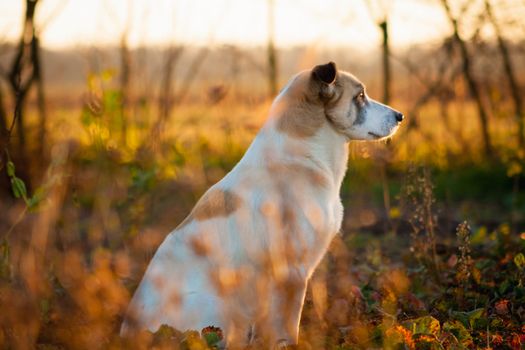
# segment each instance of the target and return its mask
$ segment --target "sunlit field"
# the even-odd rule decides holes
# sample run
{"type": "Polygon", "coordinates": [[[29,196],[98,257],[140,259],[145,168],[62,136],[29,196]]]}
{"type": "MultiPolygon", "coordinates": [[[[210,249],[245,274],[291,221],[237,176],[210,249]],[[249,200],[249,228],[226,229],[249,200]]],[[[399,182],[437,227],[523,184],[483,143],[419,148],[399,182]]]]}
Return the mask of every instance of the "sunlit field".
{"type": "MultiPolygon", "coordinates": [[[[181,44],[158,42],[150,47],[141,42],[109,40],[120,36],[118,29],[106,39],[95,37],[83,47],[70,48],[50,26],[49,50],[42,41],[39,69],[30,53],[31,34],[0,37],[0,339],[1,349],[221,349],[222,329],[174,329],[165,324],[154,332],[144,330],[125,338],[118,334],[126,309],[153,255],[166,236],[186,218],[201,196],[237,164],[267,118],[274,97],[295,73],[332,60],[367,84],[368,94],[406,114],[398,132],[387,141],[349,142],[348,169],[340,191],[344,212],[341,229],[309,282],[301,318],[298,344],[287,348],[312,349],[525,349],[525,106],[524,27],[520,15],[525,13],[525,4],[517,1],[460,1],[447,10],[447,1],[430,1],[428,7],[414,7],[442,20],[434,37],[426,39],[397,33],[416,31],[418,27],[395,27],[408,18],[402,5],[366,0],[355,7],[366,12],[364,32],[372,47],[357,51],[358,44],[339,38],[323,47],[308,31],[299,43],[279,20],[293,8],[325,21],[327,15],[308,1],[295,5],[278,0],[257,5],[277,12],[277,31],[262,39],[247,30],[242,39],[219,31],[213,43],[181,38],[181,44]],[[387,69],[383,64],[385,39],[381,35],[381,21],[391,26],[387,69]],[[24,63],[16,68],[19,39],[24,63]],[[22,94],[25,82],[30,84],[26,95],[22,94]],[[453,21],[461,22],[455,34],[453,21]],[[41,68],[41,77],[32,75],[41,68]]],[[[229,344],[230,348],[268,349],[274,346],[262,335],[249,344],[229,344]]],[[[62,11],[61,7],[49,8],[40,0],[35,10],[45,14],[62,11]]],[[[138,3],[160,19],[158,4],[138,3]]],[[[1,4],[22,19],[24,7],[1,4]]],[[[121,17],[125,6],[114,5],[121,17]]]]}

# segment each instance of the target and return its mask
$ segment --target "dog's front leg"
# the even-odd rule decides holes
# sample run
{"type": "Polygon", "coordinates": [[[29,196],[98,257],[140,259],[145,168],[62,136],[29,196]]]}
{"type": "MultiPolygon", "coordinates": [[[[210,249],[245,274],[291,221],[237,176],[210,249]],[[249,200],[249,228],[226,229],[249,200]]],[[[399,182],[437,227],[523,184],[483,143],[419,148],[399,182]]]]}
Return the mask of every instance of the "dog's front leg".
{"type": "Polygon", "coordinates": [[[273,296],[272,309],[272,318],[271,322],[273,337],[273,342],[277,348],[282,348],[283,346],[297,344],[298,340],[299,324],[307,286],[307,279],[300,273],[296,271],[291,273],[288,279],[276,284],[273,296]]]}

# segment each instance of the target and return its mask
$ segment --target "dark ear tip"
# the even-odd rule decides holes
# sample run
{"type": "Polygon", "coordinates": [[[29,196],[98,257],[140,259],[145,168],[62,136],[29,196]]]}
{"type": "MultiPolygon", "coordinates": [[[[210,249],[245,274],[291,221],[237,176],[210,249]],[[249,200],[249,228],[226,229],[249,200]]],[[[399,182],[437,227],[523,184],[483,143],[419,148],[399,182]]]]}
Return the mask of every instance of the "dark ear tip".
{"type": "Polygon", "coordinates": [[[327,84],[330,84],[334,82],[336,78],[337,72],[336,64],[332,61],[329,62],[325,64],[315,66],[312,70],[312,74],[318,79],[327,84]]]}

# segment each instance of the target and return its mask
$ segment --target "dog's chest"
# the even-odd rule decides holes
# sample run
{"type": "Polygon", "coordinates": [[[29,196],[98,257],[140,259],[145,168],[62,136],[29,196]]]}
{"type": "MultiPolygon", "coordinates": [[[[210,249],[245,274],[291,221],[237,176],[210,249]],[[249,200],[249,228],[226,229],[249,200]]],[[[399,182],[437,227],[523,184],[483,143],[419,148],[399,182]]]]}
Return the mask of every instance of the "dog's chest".
{"type": "Polygon", "coordinates": [[[306,262],[306,270],[311,274],[326,253],[332,240],[339,231],[340,231],[343,217],[343,207],[338,196],[333,199],[325,203],[326,209],[326,217],[320,220],[325,222],[325,224],[321,226],[315,224],[314,221],[319,218],[315,217],[311,217],[307,220],[312,223],[314,228],[313,232],[314,239],[311,240],[311,244],[309,245],[307,254],[309,257],[306,262]]]}
{"type": "MultiPolygon", "coordinates": [[[[340,229],[343,216],[343,208],[337,190],[333,188],[321,188],[313,186],[308,186],[308,180],[302,179],[301,176],[289,177],[277,182],[274,176],[271,180],[253,175],[246,178],[249,183],[244,187],[250,189],[243,195],[249,204],[245,216],[256,217],[252,224],[256,226],[254,231],[263,236],[262,241],[266,241],[271,249],[283,247],[287,258],[293,257],[294,264],[303,266],[309,275],[326,252],[330,243],[335,235],[340,229]]],[[[266,244],[259,244],[253,241],[255,250],[265,249],[266,244]]],[[[246,232],[240,232],[242,236],[246,232]]]]}

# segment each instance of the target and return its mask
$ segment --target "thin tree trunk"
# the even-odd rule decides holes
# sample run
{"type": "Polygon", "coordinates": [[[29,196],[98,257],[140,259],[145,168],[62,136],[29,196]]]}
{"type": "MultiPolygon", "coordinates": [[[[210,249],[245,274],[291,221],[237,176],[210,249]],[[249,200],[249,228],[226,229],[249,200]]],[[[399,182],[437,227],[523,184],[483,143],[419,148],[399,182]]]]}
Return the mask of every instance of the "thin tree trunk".
{"type": "Polygon", "coordinates": [[[19,111],[14,116],[17,130],[19,151],[21,154],[25,154],[25,133],[24,128],[22,106],[24,103],[27,92],[31,83],[32,78],[28,79],[24,85],[22,82],[21,77],[24,66],[23,59],[26,47],[23,37],[19,45],[19,47],[11,68],[9,75],[10,86],[13,97],[15,107],[15,111],[19,111]]]}
{"type": "MultiPolygon", "coordinates": [[[[9,74],[9,81],[15,104],[15,112],[13,122],[16,122],[19,149],[17,151],[20,161],[23,166],[19,168],[19,175],[26,183],[29,191],[31,186],[30,182],[29,171],[30,164],[28,160],[25,137],[24,122],[24,111],[23,109],[27,95],[33,83],[41,78],[40,73],[41,73],[38,56],[39,43],[34,26],[34,19],[36,7],[39,2],[38,0],[26,0],[26,9],[23,29],[19,43],[18,50],[13,60],[9,74]],[[29,76],[24,75],[24,71],[29,71],[29,76]]],[[[8,137],[9,138],[12,130],[10,130],[8,137]]]]}
{"type": "Polygon", "coordinates": [[[5,108],[3,100],[3,92],[1,86],[0,87],[0,145],[4,146],[4,140],[7,136],[8,129],[7,122],[7,118],[5,110],[5,108]]]}
{"type": "Polygon", "coordinates": [[[465,41],[460,37],[457,19],[453,16],[447,0],[441,0],[443,6],[446,12],[448,18],[453,28],[453,37],[459,47],[462,60],[463,74],[468,85],[470,92],[476,103],[481,127],[484,151],[486,155],[490,157],[493,153],[490,134],[489,131],[489,117],[482,98],[480,90],[473,76],[471,59],[465,41]]]}
{"type": "Polygon", "coordinates": [[[489,0],[485,0],[486,13],[495,31],[498,42],[498,46],[502,59],[507,80],[510,88],[515,111],[516,120],[518,127],[518,133],[517,137],[520,147],[525,147],[524,123],[525,116],[524,105],[519,85],[517,81],[507,45],[503,37],[501,29],[496,19],[493,14],[492,7],[489,0]]]}
{"type": "Polygon", "coordinates": [[[38,140],[38,149],[40,157],[39,158],[41,162],[45,159],[44,158],[46,147],[46,128],[47,118],[45,102],[44,84],[42,75],[40,54],[39,39],[35,37],[31,44],[32,46],[32,57],[34,74],[34,78],[36,83],[37,91],[37,103],[40,119],[39,123],[38,140]]]}
{"type": "Polygon", "coordinates": [[[231,84],[233,92],[233,95],[235,99],[239,99],[240,95],[239,92],[239,83],[238,79],[240,71],[240,54],[239,49],[235,46],[231,46],[230,48],[231,60],[231,66],[230,70],[231,80],[231,84]]]}
{"type": "Polygon", "coordinates": [[[0,196],[7,195],[10,191],[10,186],[9,179],[6,172],[3,170],[7,164],[4,160],[4,150],[6,146],[7,148],[9,134],[7,122],[7,118],[3,101],[3,91],[0,85],[0,196]]]}
{"type": "Polygon", "coordinates": [[[389,37],[388,30],[388,21],[385,16],[385,19],[378,24],[381,30],[383,39],[382,44],[382,54],[383,76],[383,103],[388,104],[390,100],[391,70],[389,57],[390,55],[389,37]]]}
{"type": "Polygon", "coordinates": [[[125,26],[120,39],[120,70],[121,68],[120,74],[121,116],[121,137],[123,145],[127,145],[127,133],[130,110],[131,90],[132,60],[131,53],[129,47],[129,34],[131,29],[132,13],[132,6],[128,2],[127,9],[127,16],[125,26]]]}
{"type": "MultiPolygon", "coordinates": [[[[383,95],[382,102],[387,105],[390,101],[390,76],[391,78],[389,43],[388,22],[386,13],[384,17],[378,24],[382,34],[382,57],[383,79],[383,95]]],[[[386,170],[389,161],[386,156],[385,158],[380,158],[378,162],[380,176],[382,184],[383,194],[383,201],[385,213],[385,228],[384,226],[385,233],[388,233],[392,227],[392,223],[390,219],[391,204],[388,179],[386,175],[386,170]]]]}
{"type": "Polygon", "coordinates": [[[276,51],[274,41],[274,26],[275,28],[274,13],[275,9],[274,0],[268,0],[268,44],[267,49],[268,67],[268,71],[269,93],[271,97],[275,96],[277,92],[277,64],[276,51]]]}
{"type": "Polygon", "coordinates": [[[163,72],[160,86],[159,97],[159,108],[160,118],[163,120],[168,120],[172,107],[173,102],[172,87],[173,74],[180,51],[180,48],[170,47],[167,50],[163,72]]]}
{"type": "Polygon", "coordinates": [[[12,137],[13,128],[16,124],[18,143],[18,147],[16,152],[10,152],[14,162],[20,164],[17,168],[17,176],[22,179],[25,183],[27,191],[31,191],[30,164],[25,141],[25,132],[23,124],[24,104],[27,90],[23,90],[26,92],[19,91],[15,96],[15,110],[12,123],[9,130],[6,143],[6,149],[10,149],[10,140],[12,137]]]}
{"type": "Polygon", "coordinates": [[[176,98],[173,92],[173,77],[177,62],[179,57],[182,52],[182,47],[169,46],[165,55],[165,59],[164,68],[162,72],[162,78],[160,82],[160,87],[158,105],[158,112],[159,114],[157,119],[153,126],[151,133],[151,140],[157,142],[159,141],[165,124],[169,119],[176,98]]]}
{"type": "Polygon", "coordinates": [[[121,111],[121,136],[123,144],[126,145],[127,141],[126,137],[127,133],[127,124],[128,120],[130,87],[131,63],[131,56],[129,48],[127,41],[127,30],[121,39],[120,48],[121,67],[120,78],[121,111]]]}

